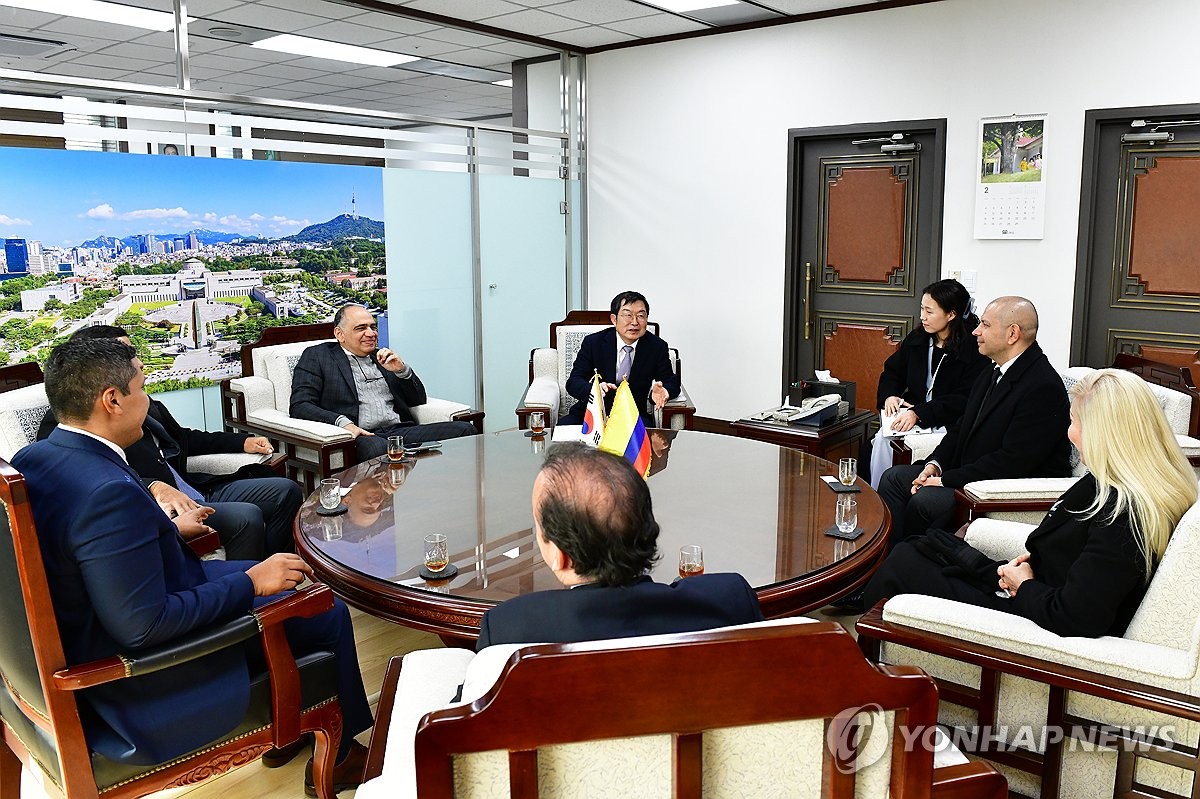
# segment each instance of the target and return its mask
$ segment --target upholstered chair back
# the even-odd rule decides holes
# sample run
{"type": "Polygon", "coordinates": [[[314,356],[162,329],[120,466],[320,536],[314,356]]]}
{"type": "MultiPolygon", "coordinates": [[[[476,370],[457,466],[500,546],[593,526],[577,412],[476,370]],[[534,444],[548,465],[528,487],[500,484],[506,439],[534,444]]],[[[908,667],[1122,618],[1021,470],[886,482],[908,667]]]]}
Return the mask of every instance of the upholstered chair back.
{"type": "Polygon", "coordinates": [[[37,430],[50,407],[43,384],[39,383],[0,393],[0,458],[10,460],[17,451],[36,440],[37,430]]]}
{"type": "Polygon", "coordinates": [[[1195,590],[1196,575],[1200,573],[1200,500],[1190,508],[1177,525],[1163,558],[1154,574],[1146,594],[1125,634],[1126,638],[1191,652],[1195,666],[1200,669],[1200,591],[1195,590]]]}

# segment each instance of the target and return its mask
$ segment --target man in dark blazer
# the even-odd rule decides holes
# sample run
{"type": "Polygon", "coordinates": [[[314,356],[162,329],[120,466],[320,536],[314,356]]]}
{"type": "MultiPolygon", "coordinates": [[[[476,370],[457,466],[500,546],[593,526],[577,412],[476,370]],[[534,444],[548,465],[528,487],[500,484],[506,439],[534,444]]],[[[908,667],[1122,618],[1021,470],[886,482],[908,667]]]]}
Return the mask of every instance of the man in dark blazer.
{"type": "Polygon", "coordinates": [[[701,630],[762,620],[756,594],[743,577],[733,573],[697,575],[669,584],[655,583],[647,573],[659,557],[657,546],[659,527],[654,518],[648,485],[623,458],[574,442],[552,446],[532,489],[535,535],[543,559],[565,588],[531,593],[510,599],[489,610],[482,619],[477,649],[500,643],[571,642],[701,630]]]}
{"type": "Polygon", "coordinates": [[[403,435],[406,445],[472,435],[478,432],[471,423],[458,421],[418,424],[411,408],[426,403],[428,397],[420,379],[398,354],[387,348],[378,348],[378,325],[371,313],[360,305],[345,305],[334,316],[336,341],[314,345],[303,352],[293,372],[290,413],[293,417],[337,425],[349,431],[356,438],[356,453],[359,462],[386,453],[388,436],[403,435]]]}
{"type": "MultiPolygon", "coordinates": [[[[277,552],[294,551],[292,527],[304,495],[297,482],[281,477],[262,464],[251,464],[227,475],[187,471],[188,456],[223,453],[271,454],[274,450],[267,438],[243,433],[211,432],[182,427],[163,403],[151,398],[141,438],[125,450],[125,457],[166,513],[172,517],[186,538],[210,528],[217,532],[229,560],[259,560],[277,552]],[[203,505],[213,511],[197,521],[194,512],[203,505]]],[[[118,326],[98,325],[80,328],[71,338],[110,338],[131,344],[127,331],[118,326]]],[[[36,438],[47,438],[58,421],[51,409],[43,419],[36,438]]]]}
{"type": "MultiPolygon", "coordinates": [[[[277,553],[263,562],[200,561],[181,540],[174,525],[124,459],[123,451],[140,437],[148,403],[141,363],[132,347],[114,339],[73,339],[56,348],[46,364],[46,393],[60,423],[48,438],[23,448],[12,461],[26,479],[67,663],[79,663],[164,644],[244,613],[311,577],[311,569],[294,553],[277,553]]],[[[251,670],[261,671],[261,642],[251,641],[246,646],[225,648],[175,668],[81,691],[83,725],[90,746],[110,759],[135,764],[158,764],[192,750],[230,731],[242,720],[248,704],[251,670]]],[[[318,650],[336,653],[336,683],[345,723],[335,783],[361,778],[364,749],[351,738],[371,725],[347,607],[338,600],[332,610],[309,619],[293,619],[285,625],[289,645],[298,657],[318,650]]]]}
{"type": "Polygon", "coordinates": [[[646,427],[655,427],[652,411],[678,395],[681,389],[680,379],[671,367],[667,343],[647,329],[649,308],[647,299],[638,292],[627,291],[617,295],[610,304],[610,319],[613,327],[586,336],[581,343],[566,385],[567,392],[578,401],[568,414],[559,421],[563,424],[582,424],[592,384],[593,376],[598,370],[604,395],[606,412],[611,410],[615,390],[623,379],[627,379],[646,427]]]}
{"type": "Polygon", "coordinates": [[[1037,343],[1038,316],[1034,305],[1026,298],[1010,296],[996,299],[987,306],[974,333],[980,353],[992,359],[995,368],[983,371],[974,383],[960,421],[950,429],[929,458],[915,465],[891,467],[881,478],[879,492],[892,514],[892,543],[929,529],[945,529],[953,525],[955,490],[973,481],[989,479],[1066,476],[1070,474],[1069,403],[1062,380],[1037,343]]]}

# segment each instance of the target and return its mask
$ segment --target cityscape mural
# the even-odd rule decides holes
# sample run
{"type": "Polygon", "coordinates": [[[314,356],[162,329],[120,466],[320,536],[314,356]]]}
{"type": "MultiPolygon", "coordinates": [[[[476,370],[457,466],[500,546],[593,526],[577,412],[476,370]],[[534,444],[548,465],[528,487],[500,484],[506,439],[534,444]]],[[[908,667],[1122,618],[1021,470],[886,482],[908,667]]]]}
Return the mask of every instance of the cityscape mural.
{"type": "Polygon", "coordinates": [[[353,300],[378,311],[387,307],[381,168],[358,166],[0,147],[0,239],[0,365],[29,361],[44,362],[53,346],[84,326],[107,323],[127,328],[147,369],[148,391],[160,391],[207,385],[240,374],[239,346],[257,339],[264,327],[329,320],[338,306],[353,300]]]}

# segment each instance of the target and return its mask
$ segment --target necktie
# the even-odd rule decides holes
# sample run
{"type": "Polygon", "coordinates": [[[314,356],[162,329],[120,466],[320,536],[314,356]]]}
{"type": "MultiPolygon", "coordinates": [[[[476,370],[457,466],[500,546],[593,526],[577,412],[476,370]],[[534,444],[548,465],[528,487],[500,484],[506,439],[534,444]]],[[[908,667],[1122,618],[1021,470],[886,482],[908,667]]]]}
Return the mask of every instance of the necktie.
{"type": "Polygon", "coordinates": [[[622,356],[617,369],[616,382],[618,384],[628,379],[631,370],[633,346],[627,345],[622,347],[622,356]]]}
{"type": "Polygon", "coordinates": [[[167,466],[173,477],[177,488],[191,499],[199,503],[205,502],[203,495],[186,481],[184,479],[172,465],[168,461],[167,466]]]}
{"type": "Polygon", "coordinates": [[[1001,371],[999,367],[995,367],[992,376],[991,381],[986,391],[981,405],[981,409],[986,406],[991,394],[998,382],[1001,376],[1001,371]]]}

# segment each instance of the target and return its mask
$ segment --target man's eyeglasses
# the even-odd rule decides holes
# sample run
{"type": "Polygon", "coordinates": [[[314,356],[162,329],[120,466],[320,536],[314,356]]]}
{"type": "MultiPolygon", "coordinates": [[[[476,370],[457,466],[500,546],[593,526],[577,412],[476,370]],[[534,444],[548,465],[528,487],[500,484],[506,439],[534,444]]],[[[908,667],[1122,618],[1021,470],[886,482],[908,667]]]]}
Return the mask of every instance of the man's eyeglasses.
{"type": "Polygon", "coordinates": [[[635,314],[627,310],[623,310],[617,315],[622,321],[627,322],[635,319],[639,322],[646,322],[648,318],[648,314],[645,312],[639,312],[635,314]]]}

